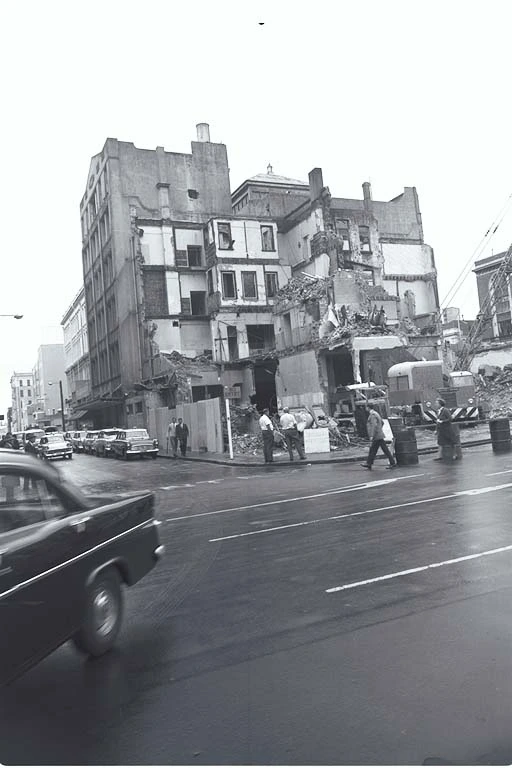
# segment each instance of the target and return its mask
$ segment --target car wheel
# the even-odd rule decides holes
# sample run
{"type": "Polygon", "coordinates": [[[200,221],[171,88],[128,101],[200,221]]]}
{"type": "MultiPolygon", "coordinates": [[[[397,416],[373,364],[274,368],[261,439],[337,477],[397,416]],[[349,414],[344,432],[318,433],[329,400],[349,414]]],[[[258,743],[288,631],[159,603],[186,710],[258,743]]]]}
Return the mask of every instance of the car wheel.
{"type": "Polygon", "coordinates": [[[86,597],[86,603],[83,627],[73,636],[73,641],[78,650],[86,654],[94,656],[100,656],[110,650],[115,642],[122,622],[123,606],[123,598],[119,576],[115,570],[109,569],[99,574],[93,583],[88,589],[86,597]]]}
{"type": "Polygon", "coordinates": [[[156,459],[158,455],[159,454],[152,454],[152,459],[156,459]]]}

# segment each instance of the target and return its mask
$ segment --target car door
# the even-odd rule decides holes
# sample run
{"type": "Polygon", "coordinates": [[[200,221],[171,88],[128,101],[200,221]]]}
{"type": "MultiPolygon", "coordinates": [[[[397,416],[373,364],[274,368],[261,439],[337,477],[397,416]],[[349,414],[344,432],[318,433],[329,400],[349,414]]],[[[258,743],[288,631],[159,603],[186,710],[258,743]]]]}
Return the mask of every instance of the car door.
{"type": "Polygon", "coordinates": [[[50,652],[68,637],[77,623],[77,609],[73,603],[78,589],[68,564],[80,553],[84,543],[79,530],[79,522],[88,513],[82,506],[60,492],[57,486],[43,472],[39,473],[31,469],[9,468],[0,469],[0,685],[16,676],[50,652]]]}

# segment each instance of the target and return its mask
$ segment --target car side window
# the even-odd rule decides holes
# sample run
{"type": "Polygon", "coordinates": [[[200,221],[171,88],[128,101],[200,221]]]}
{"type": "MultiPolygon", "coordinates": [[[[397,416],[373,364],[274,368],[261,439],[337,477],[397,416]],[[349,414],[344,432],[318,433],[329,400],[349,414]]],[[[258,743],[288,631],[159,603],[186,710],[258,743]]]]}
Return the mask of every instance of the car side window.
{"type": "Polygon", "coordinates": [[[30,526],[65,515],[67,511],[61,499],[54,488],[45,479],[33,474],[25,472],[4,472],[0,473],[0,535],[13,530],[30,526]]]}

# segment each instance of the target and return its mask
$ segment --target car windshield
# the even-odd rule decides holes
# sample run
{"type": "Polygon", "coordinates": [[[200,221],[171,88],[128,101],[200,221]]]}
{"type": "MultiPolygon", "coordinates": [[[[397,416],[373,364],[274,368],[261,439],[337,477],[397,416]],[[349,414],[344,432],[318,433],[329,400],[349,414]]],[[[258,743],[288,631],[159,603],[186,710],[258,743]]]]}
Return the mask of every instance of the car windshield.
{"type": "Polygon", "coordinates": [[[126,432],[126,436],[130,439],[135,438],[148,438],[148,434],[146,430],[144,429],[139,429],[135,430],[130,430],[126,432]]]}
{"type": "Polygon", "coordinates": [[[54,433],[51,433],[46,436],[47,438],[48,443],[62,442],[64,440],[63,435],[54,433]]]}
{"type": "Polygon", "coordinates": [[[118,432],[118,430],[108,430],[104,432],[104,436],[116,436],[118,432]]]}

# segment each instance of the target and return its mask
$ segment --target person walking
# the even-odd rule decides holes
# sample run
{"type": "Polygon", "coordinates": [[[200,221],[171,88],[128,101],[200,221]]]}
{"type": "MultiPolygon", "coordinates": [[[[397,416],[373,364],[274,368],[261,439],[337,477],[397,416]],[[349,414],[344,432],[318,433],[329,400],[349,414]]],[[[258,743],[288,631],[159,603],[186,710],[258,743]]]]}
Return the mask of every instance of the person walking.
{"type": "Polygon", "coordinates": [[[439,397],[436,401],[438,408],[436,427],[437,433],[438,455],[434,460],[440,461],[444,458],[443,453],[447,452],[452,460],[456,460],[458,456],[456,441],[453,428],[451,412],[446,406],[445,400],[439,397]]]}
{"type": "Polygon", "coordinates": [[[383,428],[383,420],[378,411],[373,408],[370,404],[366,404],[367,420],[367,429],[368,435],[371,441],[367,462],[361,465],[371,471],[374,460],[380,447],[389,461],[389,469],[395,468],[397,464],[386,443],[383,428]]]}
{"type": "Polygon", "coordinates": [[[180,452],[182,457],[186,457],[187,444],[189,433],[188,426],[184,423],[182,418],[179,418],[176,427],[176,438],[180,448],[180,452]]]}
{"type": "Polygon", "coordinates": [[[168,426],[167,437],[167,448],[169,452],[169,448],[170,449],[175,459],[177,456],[177,450],[178,446],[176,434],[177,421],[174,416],[168,426]]]}
{"type": "Polygon", "coordinates": [[[269,416],[269,409],[265,408],[259,420],[259,424],[263,439],[264,463],[273,463],[274,430],[274,426],[269,416]]]}
{"type": "Polygon", "coordinates": [[[301,439],[298,431],[296,419],[294,415],[289,413],[289,408],[284,406],[283,412],[280,418],[280,426],[284,436],[289,455],[290,461],[294,459],[293,450],[294,446],[301,460],[305,460],[306,456],[303,448],[301,439]]]}

